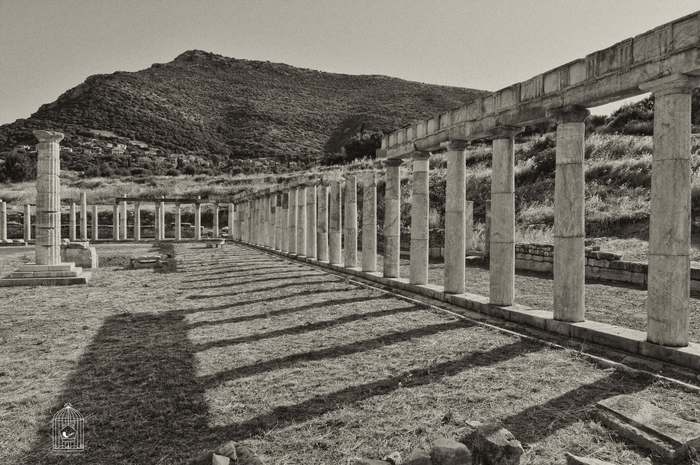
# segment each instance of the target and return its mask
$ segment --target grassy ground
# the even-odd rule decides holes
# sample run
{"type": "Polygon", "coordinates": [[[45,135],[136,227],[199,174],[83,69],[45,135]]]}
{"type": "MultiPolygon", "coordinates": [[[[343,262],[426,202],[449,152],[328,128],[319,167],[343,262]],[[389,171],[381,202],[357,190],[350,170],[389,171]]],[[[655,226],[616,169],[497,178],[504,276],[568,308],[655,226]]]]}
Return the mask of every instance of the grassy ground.
{"type": "Polygon", "coordinates": [[[96,271],[89,287],[71,288],[8,288],[0,314],[0,347],[2,372],[0,376],[0,463],[141,464],[181,464],[204,449],[229,439],[247,442],[270,464],[341,464],[354,455],[378,457],[395,449],[405,453],[438,437],[455,434],[463,420],[500,421],[522,441],[526,450],[522,464],[562,464],[564,450],[627,465],[651,462],[646,453],[613,436],[595,421],[592,408],[596,401],[618,393],[633,393],[694,422],[700,420],[700,398],[665,382],[598,367],[582,357],[468,323],[382,293],[357,286],[316,269],[235,246],[217,249],[177,245],[178,269],[174,274],[104,268],[96,271]],[[49,454],[47,425],[52,414],[68,400],[87,417],[87,452],[64,460],[49,454]]]}

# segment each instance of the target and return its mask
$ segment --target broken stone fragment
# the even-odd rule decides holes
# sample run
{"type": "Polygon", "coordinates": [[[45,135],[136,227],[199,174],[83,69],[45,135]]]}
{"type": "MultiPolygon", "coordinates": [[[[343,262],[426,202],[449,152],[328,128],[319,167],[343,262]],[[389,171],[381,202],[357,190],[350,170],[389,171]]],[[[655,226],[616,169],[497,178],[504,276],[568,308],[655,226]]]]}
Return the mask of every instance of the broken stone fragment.
{"type": "Polygon", "coordinates": [[[234,463],[237,461],[236,444],[234,441],[228,441],[218,447],[214,454],[216,454],[230,458],[234,463]]]}
{"type": "Polygon", "coordinates": [[[378,460],[365,458],[354,458],[350,460],[350,465],[388,465],[391,463],[383,460],[378,460]]]}
{"type": "Polygon", "coordinates": [[[431,458],[430,454],[428,452],[421,449],[415,449],[406,459],[403,465],[432,465],[431,458]]]}
{"type": "Polygon", "coordinates": [[[381,460],[388,462],[393,465],[401,465],[402,463],[402,458],[400,453],[396,451],[382,458],[384,459],[381,460]]]}
{"type": "Polygon", "coordinates": [[[567,465],[615,465],[610,462],[600,460],[593,458],[582,457],[576,456],[567,452],[565,455],[567,461],[567,465]]]}
{"type": "Polygon", "coordinates": [[[472,455],[467,447],[463,443],[448,439],[439,439],[434,442],[430,453],[431,459],[433,465],[472,465],[472,455]]]}
{"type": "Polygon", "coordinates": [[[212,465],[231,465],[232,463],[231,459],[229,457],[220,455],[219,455],[215,453],[212,456],[212,465]]]}
{"type": "Polygon", "coordinates": [[[237,457],[237,465],[265,465],[262,461],[249,447],[240,445],[236,445],[235,449],[237,457]]]}
{"type": "Polygon", "coordinates": [[[524,451],[521,444],[513,435],[510,431],[498,425],[488,424],[470,424],[477,427],[462,438],[460,441],[470,447],[473,457],[473,463],[476,465],[516,465],[520,463],[520,457],[524,451]]]}

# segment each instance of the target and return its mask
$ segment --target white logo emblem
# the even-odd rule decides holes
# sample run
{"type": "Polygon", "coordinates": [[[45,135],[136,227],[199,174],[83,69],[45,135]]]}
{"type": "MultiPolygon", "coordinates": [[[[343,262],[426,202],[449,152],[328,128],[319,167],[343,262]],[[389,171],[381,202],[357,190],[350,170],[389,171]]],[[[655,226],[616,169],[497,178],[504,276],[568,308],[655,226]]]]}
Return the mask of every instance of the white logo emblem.
{"type": "Polygon", "coordinates": [[[72,407],[68,402],[64,407],[53,416],[52,423],[52,433],[53,445],[52,449],[57,452],[81,452],[85,449],[84,442],[84,419],[80,412],[72,407]]]}

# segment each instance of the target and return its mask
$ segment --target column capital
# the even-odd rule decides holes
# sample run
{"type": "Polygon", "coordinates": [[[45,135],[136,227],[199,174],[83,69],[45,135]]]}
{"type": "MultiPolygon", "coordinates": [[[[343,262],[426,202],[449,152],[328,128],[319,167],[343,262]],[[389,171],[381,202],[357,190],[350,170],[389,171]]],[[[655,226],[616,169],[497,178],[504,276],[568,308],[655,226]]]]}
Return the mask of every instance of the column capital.
{"type": "Polygon", "coordinates": [[[582,122],[590,115],[590,111],[585,107],[577,105],[569,105],[561,107],[546,109],[546,117],[550,119],[554,120],[558,123],[567,123],[582,122]]]}
{"type": "Polygon", "coordinates": [[[55,131],[43,130],[32,130],[33,134],[40,142],[45,143],[57,143],[64,139],[64,134],[60,132],[55,131]]]}
{"type": "Polygon", "coordinates": [[[391,158],[383,160],[383,164],[386,166],[390,167],[401,166],[403,162],[404,161],[400,158],[391,158]]]}
{"type": "Polygon", "coordinates": [[[684,74],[674,74],[667,76],[640,84],[639,88],[644,91],[650,92],[656,95],[681,94],[690,93],[695,88],[700,86],[700,76],[692,76],[684,74]]]}
{"type": "Polygon", "coordinates": [[[421,161],[429,160],[430,156],[430,152],[422,152],[416,151],[411,154],[411,159],[414,160],[423,160],[421,161]]]}
{"type": "Polygon", "coordinates": [[[465,150],[469,144],[466,140],[451,139],[447,141],[440,144],[440,146],[444,148],[448,151],[456,151],[460,152],[465,150]]]}

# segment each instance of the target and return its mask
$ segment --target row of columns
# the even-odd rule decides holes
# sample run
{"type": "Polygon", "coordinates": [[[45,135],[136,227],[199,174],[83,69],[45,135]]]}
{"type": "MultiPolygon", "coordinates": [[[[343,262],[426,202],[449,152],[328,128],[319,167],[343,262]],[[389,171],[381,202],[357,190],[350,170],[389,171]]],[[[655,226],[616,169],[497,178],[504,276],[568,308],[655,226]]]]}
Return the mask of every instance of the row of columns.
{"type": "MultiPolygon", "coordinates": [[[[647,308],[648,320],[647,337],[650,342],[671,346],[688,345],[690,216],[690,114],[691,91],[698,84],[697,77],[671,76],[641,87],[655,95],[654,124],[654,151],[652,175],[647,308]]],[[[234,238],[321,261],[369,272],[376,272],[376,175],[372,172],[346,174],[344,188],[338,180],[320,184],[308,183],[261,194],[237,205],[239,233],[234,238]],[[363,189],[362,256],[358,263],[357,236],[357,183],[360,176],[363,189]],[[268,227],[270,221],[274,221],[272,242],[268,227]]],[[[555,167],[553,317],[559,321],[580,322],[585,320],[585,185],[584,156],[585,120],[589,113],[585,107],[569,106],[548,111],[548,117],[556,123],[556,162],[555,167]]],[[[506,306],[514,304],[515,246],[515,217],[514,138],[520,128],[503,126],[493,130],[490,136],[493,150],[490,217],[487,238],[490,272],[489,299],[493,305],[506,306]]],[[[447,190],[445,208],[445,243],[444,292],[456,294],[465,293],[465,246],[471,227],[471,202],[466,202],[466,141],[452,140],[442,146],[447,153],[447,190]]],[[[409,282],[422,286],[428,282],[429,153],[417,152],[411,156],[412,178],[409,282]]],[[[399,278],[400,240],[400,159],[385,160],[384,276],[390,278],[399,278]]]]}

